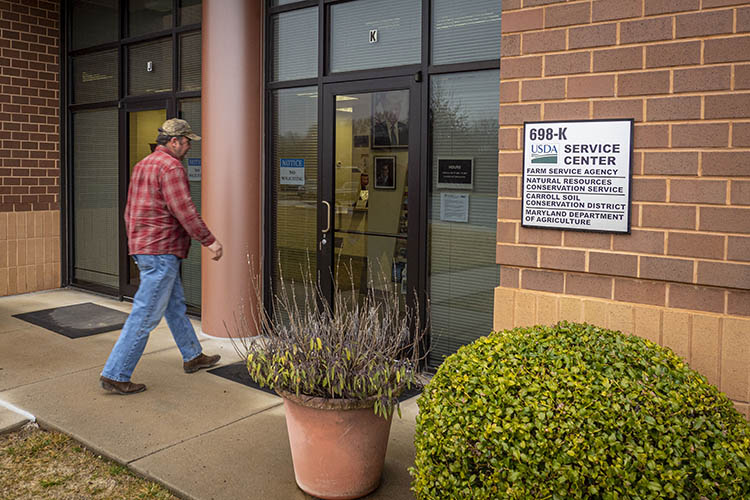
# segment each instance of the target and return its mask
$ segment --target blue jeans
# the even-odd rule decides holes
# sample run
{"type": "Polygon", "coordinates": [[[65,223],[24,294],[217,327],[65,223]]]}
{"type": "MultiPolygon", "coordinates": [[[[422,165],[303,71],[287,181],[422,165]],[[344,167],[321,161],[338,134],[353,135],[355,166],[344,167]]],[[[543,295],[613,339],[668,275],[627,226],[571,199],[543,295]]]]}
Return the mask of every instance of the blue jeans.
{"type": "Polygon", "coordinates": [[[192,325],[186,315],[186,308],[183,287],[180,276],[180,259],[173,255],[134,255],[133,257],[140,271],[140,285],[134,298],[132,310],[114,347],[102,371],[103,376],[116,381],[125,382],[129,380],[144,350],[150,333],[157,325],[162,317],[166,317],[167,323],[185,362],[192,360],[203,352],[192,325]]]}

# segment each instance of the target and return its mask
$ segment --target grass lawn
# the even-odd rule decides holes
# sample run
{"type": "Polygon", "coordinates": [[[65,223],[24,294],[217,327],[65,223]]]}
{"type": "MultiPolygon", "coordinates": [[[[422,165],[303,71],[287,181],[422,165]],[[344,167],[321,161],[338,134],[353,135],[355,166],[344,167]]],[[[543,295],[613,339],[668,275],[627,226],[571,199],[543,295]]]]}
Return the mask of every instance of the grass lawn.
{"type": "Polygon", "coordinates": [[[66,435],[40,429],[35,424],[11,433],[0,434],[0,498],[5,500],[24,499],[179,499],[162,486],[140,478],[123,466],[93,453],[66,435]]]}

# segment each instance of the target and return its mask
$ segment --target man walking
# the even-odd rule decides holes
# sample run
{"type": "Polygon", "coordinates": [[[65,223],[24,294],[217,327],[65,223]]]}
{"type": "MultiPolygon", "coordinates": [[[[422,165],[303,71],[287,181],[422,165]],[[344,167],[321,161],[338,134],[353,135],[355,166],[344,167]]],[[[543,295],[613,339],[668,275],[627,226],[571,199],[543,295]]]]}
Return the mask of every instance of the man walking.
{"type": "Polygon", "coordinates": [[[159,130],[156,150],[133,167],[125,212],[125,219],[129,250],[140,271],[140,284],[134,299],[131,312],[101,374],[100,382],[103,389],[125,395],[141,392],[146,389],[146,385],[130,382],[131,376],[143,352],[150,333],[164,316],[182,356],[184,372],[190,373],[215,365],[220,359],[219,355],[208,356],[204,354],[193,328],[187,316],[183,287],[180,276],[180,261],[187,257],[191,238],[196,239],[213,253],[213,260],[219,260],[223,252],[222,245],[211,233],[198,213],[190,197],[188,179],[181,161],[190,149],[192,140],[200,140],[185,120],[173,118],[166,121],[159,130]]]}

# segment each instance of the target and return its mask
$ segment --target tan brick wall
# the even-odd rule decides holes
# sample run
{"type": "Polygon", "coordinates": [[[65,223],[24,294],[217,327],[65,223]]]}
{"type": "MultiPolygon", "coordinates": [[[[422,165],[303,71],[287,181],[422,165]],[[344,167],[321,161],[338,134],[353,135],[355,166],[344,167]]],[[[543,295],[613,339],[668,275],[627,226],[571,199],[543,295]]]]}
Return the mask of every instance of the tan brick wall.
{"type": "Polygon", "coordinates": [[[730,398],[739,412],[750,421],[750,332],[750,318],[673,309],[661,306],[653,306],[621,302],[609,300],[499,287],[495,291],[495,303],[494,330],[500,330],[537,324],[550,325],[562,320],[585,322],[639,336],[671,349],[730,398]]]}
{"type": "Polygon", "coordinates": [[[60,211],[50,211],[0,212],[0,296],[10,295],[60,287],[60,211]]]}
{"type": "Polygon", "coordinates": [[[645,304],[675,311],[700,311],[729,316],[750,317],[750,2],[726,0],[659,1],[655,0],[519,0],[503,2],[502,39],[497,263],[501,264],[501,287],[607,299],[611,303],[645,304]],[[520,227],[523,121],[595,119],[601,118],[634,118],[635,124],[632,201],[632,231],[630,235],[598,234],[520,227]]]}
{"type": "Polygon", "coordinates": [[[60,222],[59,199],[60,184],[59,57],[59,2],[32,0],[10,0],[0,2],[0,296],[52,288],[60,286],[60,222]]]}

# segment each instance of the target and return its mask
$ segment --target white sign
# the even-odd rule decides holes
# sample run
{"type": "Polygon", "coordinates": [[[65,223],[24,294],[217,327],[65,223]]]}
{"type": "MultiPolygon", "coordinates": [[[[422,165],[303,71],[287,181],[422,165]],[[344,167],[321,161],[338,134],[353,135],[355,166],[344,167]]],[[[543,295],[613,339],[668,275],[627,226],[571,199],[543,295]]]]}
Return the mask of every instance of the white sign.
{"type": "Polygon", "coordinates": [[[188,179],[192,182],[201,181],[201,158],[187,158],[187,165],[188,179]]]}
{"type": "Polygon", "coordinates": [[[469,194],[447,193],[441,193],[440,198],[440,219],[443,221],[468,223],[469,211],[469,194]]]}
{"type": "Polygon", "coordinates": [[[522,225],[528,227],[539,227],[625,233],[630,232],[630,192],[633,120],[591,120],[564,122],[524,122],[523,178],[522,193],[522,225]]]}
{"type": "Polygon", "coordinates": [[[280,161],[280,185],[294,185],[305,186],[305,170],[304,159],[286,159],[282,158],[280,161]]]}

